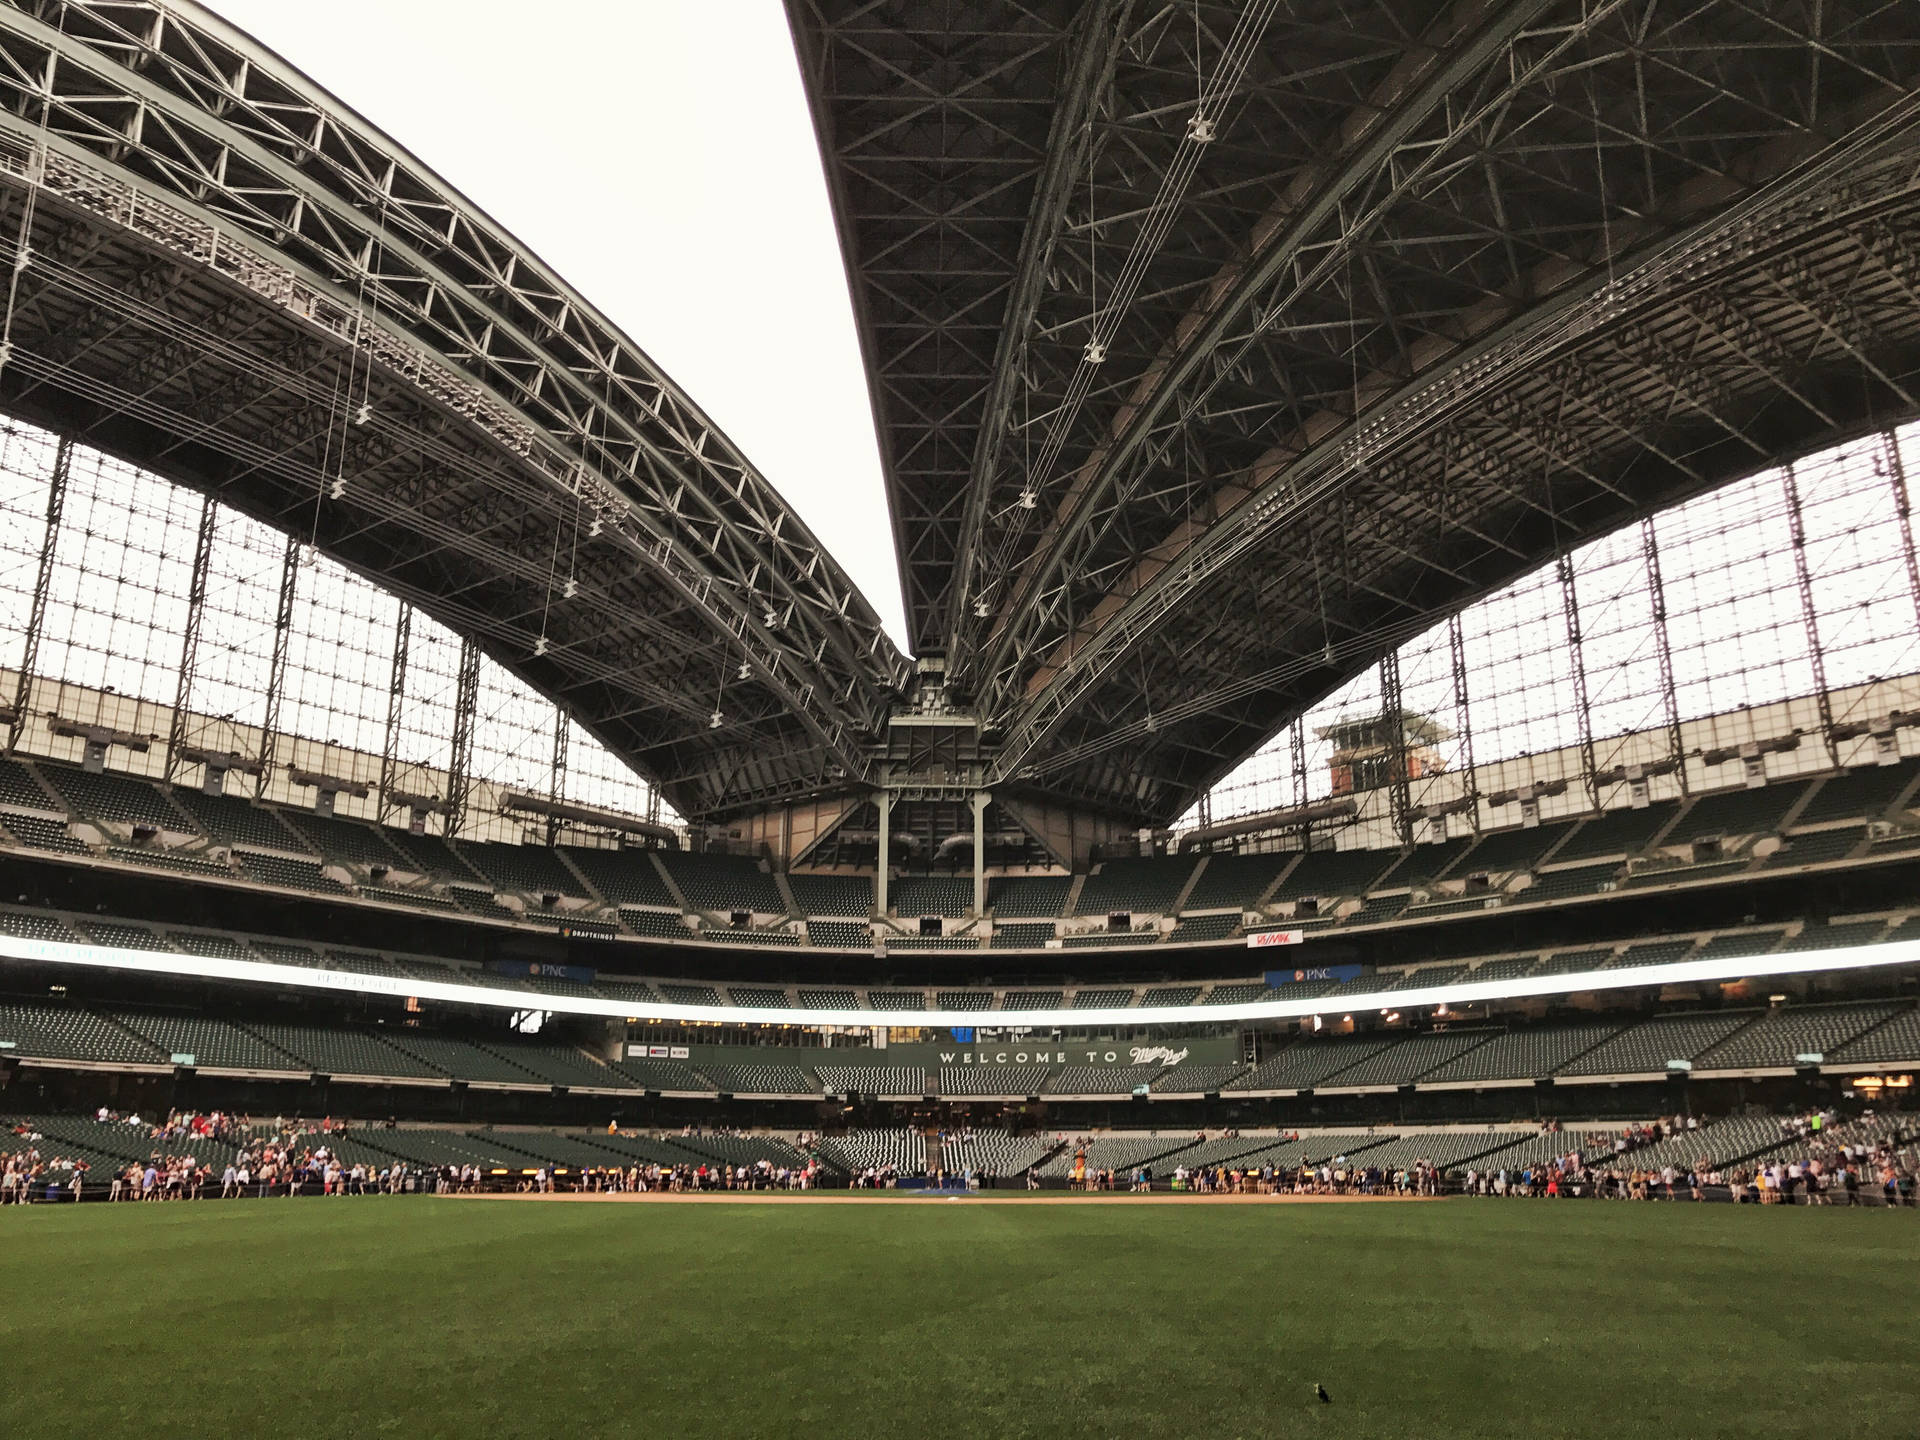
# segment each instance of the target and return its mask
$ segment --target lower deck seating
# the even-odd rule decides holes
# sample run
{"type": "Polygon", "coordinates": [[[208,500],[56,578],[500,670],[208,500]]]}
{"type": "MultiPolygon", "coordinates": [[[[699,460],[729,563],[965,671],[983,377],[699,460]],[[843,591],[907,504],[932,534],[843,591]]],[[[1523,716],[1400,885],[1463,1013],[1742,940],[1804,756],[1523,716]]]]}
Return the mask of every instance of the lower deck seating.
{"type": "Polygon", "coordinates": [[[929,1093],[928,1077],[924,1071],[913,1067],[878,1065],[815,1064],[813,1068],[827,1093],[835,1095],[868,1095],[882,1097],[919,1098],[929,1093]]]}

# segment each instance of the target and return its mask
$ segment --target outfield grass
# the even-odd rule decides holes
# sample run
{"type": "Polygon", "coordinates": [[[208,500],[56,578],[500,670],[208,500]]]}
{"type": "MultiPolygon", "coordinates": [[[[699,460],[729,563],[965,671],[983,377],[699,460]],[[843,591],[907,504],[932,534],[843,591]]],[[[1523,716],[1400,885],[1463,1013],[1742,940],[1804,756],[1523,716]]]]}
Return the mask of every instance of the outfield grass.
{"type": "Polygon", "coordinates": [[[0,1210],[0,1336],[7,1431],[21,1435],[902,1436],[1396,1436],[1814,1436],[1912,1433],[1920,1412],[1920,1214],[1516,1201],[1340,1206],[526,1204],[396,1198],[0,1210]]]}

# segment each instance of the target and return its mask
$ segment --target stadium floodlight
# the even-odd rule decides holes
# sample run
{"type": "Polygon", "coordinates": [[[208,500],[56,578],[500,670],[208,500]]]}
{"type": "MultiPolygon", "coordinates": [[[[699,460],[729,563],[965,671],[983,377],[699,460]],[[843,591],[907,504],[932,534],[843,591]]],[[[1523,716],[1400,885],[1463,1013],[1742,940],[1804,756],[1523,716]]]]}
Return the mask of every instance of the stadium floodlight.
{"type": "Polygon", "coordinates": [[[328,495],[330,499],[339,500],[343,498],[346,486],[345,478],[336,478],[330,485],[328,489],[328,495]]]}
{"type": "Polygon", "coordinates": [[[1203,114],[1197,113],[1189,118],[1187,125],[1187,137],[1197,144],[1207,144],[1217,137],[1216,121],[1203,114]]]}
{"type": "Polygon", "coordinates": [[[533,654],[536,658],[544,657],[549,652],[549,640],[544,634],[536,638],[533,654]]]}
{"type": "Polygon", "coordinates": [[[973,607],[973,612],[976,618],[985,619],[990,617],[992,612],[991,606],[988,600],[983,597],[975,600],[973,607]]]}
{"type": "Polygon", "coordinates": [[[1017,503],[1020,509],[1032,510],[1037,507],[1037,493],[1029,486],[1020,492],[1017,503]]]}
{"type": "Polygon", "coordinates": [[[717,708],[710,714],[707,727],[711,730],[717,730],[724,725],[724,715],[721,709],[717,708]]]}
{"type": "Polygon", "coordinates": [[[743,661],[737,668],[736,677],[739,681],[747,681],[753,679],[753,670],[751,664],[743,661]]]}
{"type": "Polygon", "coordinates": [[[1096,339],[1090,339],[1083,350],[1083,360],[1086,364],[1096,366],[1103,363],[1107,353],[1105,345],[1096,339]]]}
{"type": "Polygon", "coordinates": [[[364,426],[371,420],[371,407],[369,403],[362,403],[356,407],[351,422],[356,426],[364,426]]]}
{"type": "Polygon", "coordinates": [[[575,577],[569,576],[563,587],[563,598],[569,600],[577,597],[580,591],[579,583],[575,577]]]}

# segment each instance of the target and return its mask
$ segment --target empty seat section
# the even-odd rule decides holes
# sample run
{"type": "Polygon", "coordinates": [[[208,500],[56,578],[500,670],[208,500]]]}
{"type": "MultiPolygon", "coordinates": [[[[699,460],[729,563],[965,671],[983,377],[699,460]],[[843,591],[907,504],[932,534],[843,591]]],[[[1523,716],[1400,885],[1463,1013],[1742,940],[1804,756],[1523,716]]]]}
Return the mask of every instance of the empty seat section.
{"type": "Polygon", "coordinates": [[[1215,984],[1205,997],[1205,1004],[1252,1004],[1266,999],[1269,993],[1264,983],[1256,982],[1227,982],[1215,984]]]}
{"type": "Polygon", "coordinates": [[[902,917],[933,916],[955,919],[964,918],[972,912],[972,879],[956,877],[924,876],[903,876],[896,881],[890,894],[892,912],[902,917]]]}
{"type": "Polygon", "coordinates": [[[298,834],[306,843],[298,848],[315,851],[336,864],[368,867],[379,865],[419,872],[424,868],[387,841],[387,837],[394,833],[389,828],[340,816],[325,816],[309,811],[282,808],[273,812],[284,825],[298,834]]]}
{"type": "Polygon", "coordinates": [[[1690,1061],[1757,1017],[1753,1011],[1738,1012],[1660,1017],[1635,1025],[1571,1062],[1558,1073],[1567,1076],[1610,1075],[1665,1075],[1672,1060],[1690,1061]]]}
{"type": "Polygon", "coordinates": [[[1418,1077],[1421,1085],[1492,1081],[1525,1081],[1545,1078],[1621,1030],[1618,1024],[1599,1023],[1578,1025],[1534,1027],[1502,1032],[1418,1077]]]}
{"type": "Polygon", "coordinates": [[[25,765],[10,757],[0,756],[0,805],[20,807],[33,810],[50,811],[62,808],[36,781],[25,765]]]}
{"type": "Polygon", "coordinates": [[[111,1019],[152,1041],[156,1048],[170,1055],[192,1055],[195,1068],[220,1068],[274,1072],[302,1072],[306,1066],[236,1025],[204,1016],[140,1012],[113,1012],[111,1019]]]}
{"type": "Polygon", "coordinates": [[[1379,890],[1426,885],[1447,875],[1455,865],[1467,857],[1475,844],[1471,837],[1447,840],[1443,843],[1417,845],[1405,851],[1387,872],[1376,879],[1369,888],[1379,890]]]}
{"type": "Polygon", "coordinates": [[[115,922],[83,920],[77,922],[82,930],[94,944],[110,948],[170,952],[173,947],[161,934],[147,927],[115,922]]]}
{"type": "Polygon", "coordinates": [[[948,1138],[942,1145],[941,1165],[949,1174],[972,1170],[976,1175],[1009,1176],[1023,1174],[1042,1158],[1052,1147],[1052,1141],[1040,1136],[1015,1136],[1001,1130],[969,1130],[948,1138]]]}
{"type": "Polygon", "coordinates": [[[1087,1171],[1114,1170],[1118,1176],[1148,1164],[1163,1173],[1179,1162],[1179,1154],[1193,1147],[1192,1137],[1137,1137],[1120,1136],[1092,1138],[1081,1145],[1067,1144],[1037,1170],[1042,1177],[1068,1177],[1083,1160],[1087,1171]]]}
{"type": "Polygon", "coordinates": [[[1554,855],[1555,862],[1596,859],[1607,856],[1634,854],[1645,848],[1673,818],[1676,807],[1671,803],[1662,803],[1641,810],[1627,809],[1610,811],[1585,821],[1554,855]]]}
{"type": "Polygon", "coordinates": [[[1551,952],[1537,964],[1532,973],[1535,978],[1557,975],[1596,972],[1605,969],[1614,956],[1612,947],[1596,947],[1591,948],[1551,952]]]}
{"type": "Polygon", "coordinates": [[[192,874],[231,878],[235,872],[229,864],[206,854],[136,846],[109,846],[107,853],[109,858],[123,863],[192,874]]]}
{"type": "Polygon", "coordinates": [[[784,989],[777,988],[733,985],[726,988],[730,1003],[740,1006],[768,1009],[782,1009],[791,1008],[791,1004],[784,989]]]}
{"type": "Polygon", "coordinates": [[[305,852],[313,849],[303,837],[297,836],[280,823],[274,810],[254,805],[239,797],[227,795],[210,795],[200,791],[178,786],[172,790],[172,798],[193,817],[201,831],[220,843],[305,852]]]}
{"type": "Polygon", "coordinates": [[[808,942],[816,947],[854,949],[872,947],[873,937],[869,924],[862,920],[807,920],[808,942]]]}
{"type": "Polygon", "coordinates": [[[602,1089],[625,1090],[637,1088],[631,1079],[576,1047],[559,1044],[520,1043],[480,1046],[497,1058],[528,1071],[547,1083],[572,1089],[602,1089]]]}
{"type": "Polygon", "coordinates": [[[1040,1095],[1050,1070],[1044,1065],[996,1064],[968,1066],[943,1066],[938,1073],[938,1093],[943,1096],[1013,1096],[1023,1098],[1040,1095]]]}
{"type": "Polygon", "coordinates": [[[1493,1039],[1492,1031],[1449,1031],[1444,1033],[1415,1036],[1377,1052],[1358,1064],[1340,1072],[1327,1082],[1329,1087],[1398,1086],[1409,1084],[1493,1039]]]}
{"type": "Polygon", "coordinates": [[[1147,1086],[1162,1073],[1163,1066],[1154,1064],[1093,1065],[1068,1065],[1057,1069],[1049,1077],[1044,1093],[1054,1095],[1130,1095],[1147,1086]]]}
{"type": "Polygon", "coordinates": [[[838,988],[806,987],[798,987],[797,994],[800,1007],[806,1009],[847,1011],[860,1008],[857,994],[853,989],[838,988]]]}
{"type": "Polygon", "coordinates": [[[151,1065],[166,1063],[169,1055],[144,1036],[133,1034],[112,1021],[71,1004],[0,1003],[0,1040],[13,1042],[3,1053],[11,1057],[151,1065]]]}
{"type": "Polygon", "coordinates": [[[719,1006],[725,1003],[716,988],[712,985],[697,983],[661,981],[656,985],[663,1001],[676,1005],[701,1006],[719,1006]]]}
{"type": "Polygon", "coordinates": [[[852,1094],[920,1098],[928,1093],[928,1077],[924,1071],[913,1067],[874,1065],[816,1064],[812,1067],[828,1093],[837,1095],[852,1094]]]}
{"type": "Polygon", "coordinates": [[[1360,894],[1398,858],[1397,852],[1354,850],[1321,850],[1305,852],[1272,894],[1273,901],[1296,901],[1307,898],[1331,899],[1360,894]]]}
{"type": "Polygon", "coordinates": [[[702,1065],[701,1070],[717,1087],[720,1093],[738,1096],[757,1095],[789,1095],[816,1096],[821,1093],[821,1087],[808,1072],[793,1064],[744,1064],[740,1065],[702,1065]]]}
{"type": "Polygon", "coordinates": [[[455,842],[457,850],[470,866],[499,888],[535,897],[547,893],[585,899],[582,884],[551,850],[538,846],[455,842]]]}
{"type": "Polygon", "coordinates": [[[1710,938],[1688,958],[1699,961],[1716,960],[1762,955],[1773,951],[1784,936],[1782,928],[1724,933],[1710,938]]]}
{"type": "Polygon", "coordinates": [[[1868,766],[1830,777],[1823,782],[1796,818],[1797,825],[1808,825],[1831,821],[1853,820],[1870,821],[1883,815],[1914,776],[1915,762],[1908,761],[1894,766],[1868,766]]]}
{"type": "Polygon", "coordinates": [[[1072,883],[1071,876],[1042,875],[995,877],[989,881],[988,905],[997,920],[1054,918],[1064,915],[1072,883]]]}
{"type": "Polygon", "coordinates": [[[1745,788],[1718,791],[1697,796],[1691,808],[1667,836],[1667,843],[1683,842],[1707,835],[1754,836],[1770,834],[1777,830],[1788,812],[1804,791],[1804,784],[1782,782],[1751,789],[1745,788]]]}
{"type": "Polygon", "coordinates": [[[70,809],[100,821],[148,825],[179,833],[194,833],[194,827],[150,781],[110,771],[96,773],[44,763],[40,770],[66,800],[70,809]]]}
{"type": "Polygon", "coordinates": [[[890,1167],[903,1174],[918,1174],[924,1171],[926,1158],[924,1137],[916,1130],[900,1128],[883,1130],[853,1130],[842,1136],[823,1139],[818,1146],[818,1152],[823,1160],[849,1174],[890,1167]]]}
{"type": "Polygon", "coordinates": [[[456,1079],[478,1083],[529,1085],[545,1083],[534,1073],[505,1059],[489,1050],[456,1038],[415,1032],[390,1036],[391,1043],[420,1060],[456,1079]]]}
{"type": "Polygon", "coordinates": [[[713,1083],[684,1062],[667,1059],[628,1057],[615,1062],[614,1066],[645,1090],[663,1093],[713,1094],[715,1090],[713,1083]]]}
{"type": "Polygon", "coordinates": [[[1459,874],[1501,874],[1533,870],[1543,862],[1549,851],[1574,829],[1572,822],[1558,822],[1530,828],[1516,827],[1487,832],[1481,836],[1479,843],[1459,867],[1459,874]]]}
{"type": "Polygon", "coordinates": [[[983,1011],[991,1009],[993,1002],[993,992],[985,990],[944,990],[936,992],[934,1008],[945,1011],[983,1011]]]}
{"type": "Polygon", "coordinates": [[[1175,858],[1125,858],[1106,861],[1084,881],[1076,907],[1079,915],[1103,915],[1115,912],[1150,915],[1170,913],[1197,861],[1191,856],[1175,858]]]}
{"type": "Polygon", "coordinates": [[[1292,852],[1255,854],[1216,854],[1211,856],[1184,903],[1186,911],[1201,911],[1231,907],[1237,910],[1251,909],[1276,878],[1296,858],[1292,852]]]}
{"type": "Polygon", "coordinates": [[[444,1074],[419,1059],[390,1044],[377,1034],[353,1029],[294,1024],[249,1024],[247,1028],[277,1049],[297,1059],[316,1072],[331,1075],[356,1075],[433,1080],[445,1080],[444,1074]]]}
{"type": "Polygon", "coordinates": [[[1502,957],[1486,961],[1475,966],[1462,977],[1465,983],[1488,983],[1520,978],[1533,970],[1540,959],[1537,955],[1502,957]]]}
{"type": "Polygon", "coordinates": [[[1785,1005],[1768,1010],[1760,1020],[1696,1058],[1695,1071],[1794,1068],[1802,1055],[1819,1055],[1824,1060],[1852,1040],[1907,1008],[1901,1001],[1857,1004],[1785,1005]]]}
{"type": "Polygon", "coordinates": [[[1079,990],[1075,995],[1071,1009],[1076,1010],[1097,1010],[1132,1007],[1134,1000],[1134,990],[1130,988],[1095,988],[1079,990]]]}
{"type": "Polygon", "coordinates": [[[638,1005],[653,1005],[659,1002],[659,994],[649,985],[640,981],[609,977],[602,974],[596,976],[592,988],[598,994],[608,999],[638,1005]]]}
{"type": "Polygon", "coordinates": [[[1219,1065],[1192,1065],[1184,1064],[1167,1068],[1151,1082],[1151,1090],[1157,1094],[1209,1094],[1218,1092],[1252,1068],[1246,1064],[1232,1063],[1219,1065]]]}
{"type": "Polygon", "coordinates": [[[415,872],[448,882],[456,880],[474,883],[484,879],[444,838],[430,833],[414,834],[410,830],[386,829],[380,835],[400,852],[415,872]]]}
{"type": "Polygon", "coordinates": [[[1768,868],[1785,868],[1835,862],[1847,858],[1867,837],[1866,826],[1844,826],[1820,831],[1798,833],[1788,836],[1779,849],[1765,859],[1768,868]]]}
{"type": "Polygon", "coordinates": [[[1562,868],[1536,873],[1529,886],[1513,893],[1512,903],[1539,903],[1598,894],[1619,882],[1622,870],[1617,862],[1562,868]]]}
{"type": "Polygon", "coordinates": [[[979,937],[970,935],[889,937],[887,944],[890,951],[948,951],[977,950],[980,944],[979,937]]]}
{"type": "Polygon", "coordinates": [[[20,843],[28,847],[56,852],[83,854],[88,853],[88,847],[70,832],[68,822],[47,817],[9,812],[0,812],[0,825],[20,843]]]}
{"type": "Polygon", "coordinates": [[[800,914],[805,916],[866,918],[872,914],[874,901],[873,879],[868,875],[853,875],[790,873],[786,882],[800,914]]]}
{"type": "Polygon", "coordinates": [[[1629,945],[1608,963],[1607,970],[1677,963],[1688,958],[1696,945],[1692,938],[1672,941],[1646,941],[1629,945]]]}
{"type": "Polygon", "coordinates": [[[1185,917],[1181,919],[1167,937],[1168,943],[1199,943],[1219,941],[1230,937],[1240,928],[1240,917],[1236,913],[1185,917]]]}
{"type": "Polygon", "coordinates": [[[1053,921],[1019,923],[996,923],[989,948],[1000,949],[1041,949],[1056,936],[1056,927],[1053,921]]]}
{"type": "Polygon", "coordinates": [[[758,862],[749,857],[672,851],[662,851],[658,855],[689,904],[700,910],[723,914],[736,910],[765,914],[785,914],[786,906],[772,877],[761,870],[758,862]]]}
{"type": "Polygon", "coordinates": [[[247,876],[260,882],[285,888],[306,890],[324,893],[344,891],[345,887],[324,873],[321,865],[315,862],[240,850],[234,850],[233,857],[247,876]]]}
{"type": "Polygon", "coordinates": [[[26,939],[64,943],[84,943],[83,938],[56,916],[42,912],[26,911],[0,911],[0,934],[26,939]]]}
{"type": "Polygon", "coordinates": [[[801,937],[785,930],[753,929],[743,929],[728,927],[708,927],[702,932],[708,940],[720,943],[772,946],[797,946],[802,943],[801,937]]]}
{"type": "Polygon", "coordinates": [[[673,907],[675,903],[649,852],[640,849],[616,850],[569,847],[564,852],[567,859],[608,903],[617,906],[625,905],[673,907]]]}
{"type": "Polygon", "coordinates": [[[1003,998],[1002,1011],[1024,1011],[1057,1010],[1063,1008],[1063,992],[1056,990],[1019,989],[1007,991],[1003,998]]]}
{"type": "Polygon", "coordinates": [[[687,941],[695,938],[694,932],[689,929],[679,913],[668,911],[643,910],[630,907],[621,907],[618,912],[621,922],[636,935],[653,938],[687,941]]]}
{"type": "Polygon", "coordinates": [[[171,946],[182,953],[219,958],[251,961],[259,958],[244,941],[237,937],[215,933],[194,931],[171,931],[168,935],[171,946]]]}
{"type": "Polygon", "coordinates": [[[1148,988],[1142,993],[1139,1004],[1143,1007],[1189,1006],[1198,1002],[1202,987],[1197,985],[1148,988]]]}
{"type": "Polygon", "coordinates": [[[1900,1009],[1887,1021],[1840,1045],[1828,1057],[1828,1062],[1855,1065],[1920,1062],[1920,1011],[1909,1005],[1900,1009]]]}
{"type": "Polygon", "coordinates": [[[1846,948],[1879,942],[1886,928],[1885,922],[1880,920],[1837,923],[1823,923],[1810,919],[1804,924],[1800,934],[1783,942],[1780,949],[1784,951],[1802,951],[1846,948]]]}
{"type": "Polygon", "coordinates": [[[870,1008],[877,1011],[912,1012],[927,1009],[925,992],[917,990],[893,990],[868,988],[867,1001],[870,1008]]]}
{"type": "Polygon", "coordinates": [[[1247,1075],[1227,1087],[1234,1091],[1296,1090],[1312,1088],[1340,1072],[1365,1060],[1396,1041],[1379,1039],[1337,1040],[1308,1038],[1297,1040],[1261,1063],[1247,1075]]]}

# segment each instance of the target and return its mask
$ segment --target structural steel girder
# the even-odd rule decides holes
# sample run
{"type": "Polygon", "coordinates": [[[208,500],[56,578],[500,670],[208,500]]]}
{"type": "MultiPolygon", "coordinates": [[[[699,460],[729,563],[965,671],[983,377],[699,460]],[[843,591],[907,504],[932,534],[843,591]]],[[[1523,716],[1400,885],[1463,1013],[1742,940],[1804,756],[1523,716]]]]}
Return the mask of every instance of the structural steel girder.
{"type": "Polygon", "coordinates": [[[1920,283],[1910,238],[1920,217],[1920,20],[1875,0],[1796,6],[1670,0],[1310,0],[1281,7],[1196,0],[1081,5],[962,0],[936,11],[904,0],[788,0],[862,325],[915,646],[945,654],[948,696],[971,702],[1000,747],[993,782],[1017,779],[1068,801],[1164,824],[1280,727],[1397,643],[1581,540],[1818,443],[1920,413],[1920,283]],[[1205,99],[1209,79],[1246,62],[1226,103],[1205,99]],[[1197,156],[1189,122],[1203,109],[1215,128],[1197,156]],[[1106,307],[1131,264],[1124,315],[1106,307]]]}
{"type": "Polygon", "coordinates": [[[757,752],[756,790],[805,792],[861,773],[866,745],[909,672],[863,597],[765,480],[646,355],[540,262],[415,159],[251,40],[193,4],[24,0],[0,5],[0,175],[9,208],[4,234],[18,234],[22,196],[36,205],[0,402],[60,426],[286,527],[306,510],[318,545],[478,640],[647,774],[681,776],[669,798],[690,816],[722,812],[742,801],[712,784],[737,767],[696,758],[749,743],[757,752]],[[582,593],[559,601],[556,556],[582,593]]]}

